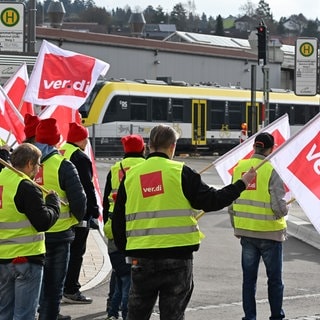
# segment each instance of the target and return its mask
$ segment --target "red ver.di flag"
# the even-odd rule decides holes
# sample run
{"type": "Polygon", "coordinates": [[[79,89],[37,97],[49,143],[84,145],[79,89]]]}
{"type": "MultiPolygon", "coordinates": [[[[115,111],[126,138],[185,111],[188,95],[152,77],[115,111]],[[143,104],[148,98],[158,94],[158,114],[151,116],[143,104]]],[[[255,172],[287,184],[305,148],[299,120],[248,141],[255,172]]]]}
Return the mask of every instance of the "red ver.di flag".
{"type": "Polygon", "coordinates": [[[308,122],[305,126],[278,149],[268,156],[269,160],[274,166],[278,173],[294,195],[296,200],[316,229],[320,234],[320,214],[318,209],[320,205],[320,134],[319,130],[320,126],[320,114],[308,122]]]}
{"type": "Polygon", "coordinates": [[[273,135],[275,142],[275,146],[274,150],[287,140],[290,136],[290,128],[289,123],[288,116],[289,115],[285,114],[262,129],[258,132],[247,139],[213,162],[216,169],[224,184],[227,185],[231,183],[233,170],[237,164],[239,160],[246,159],[250,158],[254,152],[253,148],[254,140],[257,134],[264,132],[267,132],[273,135]]]}
{"type": "Polygon", "coordinates": [[[42,105],[52,105],[50,104],[63,105],[74,109],[78,109],[83,104],[93,88],[97,80],[100,75],[104,76],[107,72],[109,68],[109,64],[98,59],[62,49],[44,40],[43,41],[34,68],[30,77],[29,84],[26,90],[24,99],[35,104],[42,105]]]}

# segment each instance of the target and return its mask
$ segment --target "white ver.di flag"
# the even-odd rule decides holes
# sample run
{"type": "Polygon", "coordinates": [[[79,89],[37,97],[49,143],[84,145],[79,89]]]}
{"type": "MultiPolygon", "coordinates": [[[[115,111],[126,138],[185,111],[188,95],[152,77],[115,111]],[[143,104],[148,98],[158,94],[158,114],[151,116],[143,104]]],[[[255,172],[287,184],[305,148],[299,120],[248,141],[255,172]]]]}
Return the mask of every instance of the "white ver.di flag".
{"type": "Polygon", "coordinates": [[[225,185],[231,184],[233,170],[240,160],[250,158],[253,153],[253,146],[256,135],[263,132],[267,132],[273,135],[275,142],[275,146],[274,150],[284,143],[290,136],[290,128],[289,123],[288,116],[289,115],[285,114],[265,127],[255,134],[250,137],[246,140],[235,147],[228,152],[217,159],[213,163],[220,177],[225,185]]]}
{"type": "Polygon", "coordinates": [[[306,125],[279,148],[269,155],[267,158],[273,165],[278,173],[295,197],[300,206],[316,229],[320,233],[320,158],[320,114],[309,121],[306,125]]]}
{"type": "Polygon", "coordinates": [[[104,76],[110,67],[108,63],[95,58],[70,51],[62,49],[44,40],[43,41],[25,93],[24,100],[39,105],[63,105],[74,109],[78,109],[83,104],[95,85],[100,75],[104,76]]]}

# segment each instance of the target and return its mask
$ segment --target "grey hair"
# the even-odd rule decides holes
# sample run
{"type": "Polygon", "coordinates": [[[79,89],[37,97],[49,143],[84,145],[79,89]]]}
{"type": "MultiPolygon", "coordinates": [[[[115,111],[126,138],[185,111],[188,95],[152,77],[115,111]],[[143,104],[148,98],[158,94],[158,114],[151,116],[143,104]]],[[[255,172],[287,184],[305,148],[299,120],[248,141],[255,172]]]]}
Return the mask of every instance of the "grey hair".
{"type": "Polygon", "coordinates": [[[151,129],[149,143],[150,147],[156,150],[161,149],[165,149],[169,147],[171,146],[169,145],[175,144],[179,136],[177,132],[171,127],[167,125],[161,124],[151,129]]]}

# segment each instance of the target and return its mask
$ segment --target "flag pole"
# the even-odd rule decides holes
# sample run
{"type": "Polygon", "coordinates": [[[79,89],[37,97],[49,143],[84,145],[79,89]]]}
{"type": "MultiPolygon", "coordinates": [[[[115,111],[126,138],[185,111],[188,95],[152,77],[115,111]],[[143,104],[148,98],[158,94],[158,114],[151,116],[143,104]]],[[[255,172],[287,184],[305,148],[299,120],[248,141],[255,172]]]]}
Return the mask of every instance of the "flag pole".
{"type": "MultiPolygon", "coordinates": [[[[288,117],[288,114],[286,113],[274,121],[263,128],[243,142],[244,143],[248,143],[251,141],[253,142],[254,139],[259,133],[264,132],[270,128],[274,126],[279,122],[283,120],[284,118],[288,117]]],[[[234,152],[236,152],[241,146],[241,144],[239,144],[233,148],[223,155],[223,156],[216,159],[208,166],[200,171],[199,173],[201,174],[212,167],[213,166],[217,165],[215,164],[223,160],[223,158],[234,152]]]]}
{"type": "MultiPolygon", "coordinates": [[[[42,190],[45,194],[47,194],[50,192],[42,186],[38,184],[34,181],[32,180],[26,175],[22,172],[15,168],[7,162],[1,158],[0,159],[0,163],[4,166],[11,170],[21,177],[25,177],[29,179],[32,183],[42,190]]],[[[68,204],[60,199],[61,204],[66,205],[64,206],[68,205],[68,204]]]]}

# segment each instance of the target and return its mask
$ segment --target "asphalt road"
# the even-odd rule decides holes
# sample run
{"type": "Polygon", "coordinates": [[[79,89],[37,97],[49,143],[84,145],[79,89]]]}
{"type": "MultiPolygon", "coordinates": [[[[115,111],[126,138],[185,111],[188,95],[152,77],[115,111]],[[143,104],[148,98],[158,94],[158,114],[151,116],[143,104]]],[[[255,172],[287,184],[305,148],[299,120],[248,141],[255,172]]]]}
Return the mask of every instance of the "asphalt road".
{"type": "MultiPolygon", "coordinates": [[[[206,236],[202,243],[199,251],[194,254],[194,276],[195,288],[184,319],[189,320],[199,319],[204,320],[230,320],[241,319],[243,315],[241,304],[241,287],[242,277],[240,261],[240,247],[239,240],[233,236],[233,232],[230,226],[227,210],[222,210],[218,212],[205,214],[199,221],[200,228],[206,236]]],[[[286,319],[307,320],[320,320],[320,256],[318,250],[290,236],[284,244],[284,252],[283,277],[285,285],[284,300],[284,308],[286,315],[286,319]]],[[[93,289],[86,291],[85,294],[93,298],[94,302],[90,305],[72,305],[62,304],[61,313],[71,315],[73,319],[106,319],[105,305],[108,288],[108,277],[102,283],[93,289]]],[[[258,320],[269,320],[269,306],[267,298],[267,280],[263,263],[261,263],[257,289],[257,298],[258,320]]],[[[106,174],[114,160],[105,160],[97,164],[101,188],[103,189],[106,174]]],[[[212,159],[192,159],[188,158],[182,160],[199,172],[209,165],[212,159]]],[[[223,185],[214,168],[210,168],[203,173],[203,177],[206,182],[218,186],[223,185]]],[[[151,320],[160,319],[156,308],[151,320]]]]}

